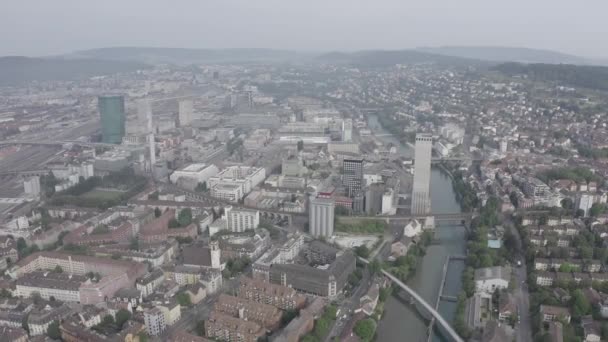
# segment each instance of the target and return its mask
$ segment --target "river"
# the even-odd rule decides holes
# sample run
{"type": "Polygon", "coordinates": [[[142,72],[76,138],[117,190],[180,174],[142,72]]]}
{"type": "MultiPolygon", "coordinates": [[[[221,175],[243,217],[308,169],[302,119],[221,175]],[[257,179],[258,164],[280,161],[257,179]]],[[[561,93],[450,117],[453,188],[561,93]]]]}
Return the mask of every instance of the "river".
{"type": "MultiPolygon", "coordinates": [[[[465,229],[461,226],[439,225],[435,232],[435,238],[440,243],[429,245],[426,254],[419,263],[416,274],[406,283],[433,306],[436,302],[442,277],[444,262],[449,255],[461,255],[465,253],[466,245],[465,229]]],[[[420,316],[415,308],[409,304],[406,298],[402,293],[398,292],[387,300],[385,307],[385,314],[379,324],[377,335],[377,341],[388,342],[412,342],[427,341],[427,330],[428,322],[420,316]]],[[[461,211],[460,206],[455,197],[450,178],[438,169],[431,169],[431,193],[432,213],[453,213],[461,211]]],[[[464,263],[460,261],[451,261],[443,294],[456,297],[461,291],[461,275],[464,270],[464,263]]],[[[452,322],[457,303],[442,301],[439,307],[439,312],[448,322],[452,322]]],[[[384,136],[379,138],[386,142],[391,142],[397,146],[401,155],[411,156],[412,152],[410,147],[400,144],[398,140],[391,136],[384,136]]],[[[375,115],[368,115],[369,127],[376,133],[389,134],[379,124],[375,115]]],[[[442,341],[442,337],[435,332],[432,341],[442,341]]]]}

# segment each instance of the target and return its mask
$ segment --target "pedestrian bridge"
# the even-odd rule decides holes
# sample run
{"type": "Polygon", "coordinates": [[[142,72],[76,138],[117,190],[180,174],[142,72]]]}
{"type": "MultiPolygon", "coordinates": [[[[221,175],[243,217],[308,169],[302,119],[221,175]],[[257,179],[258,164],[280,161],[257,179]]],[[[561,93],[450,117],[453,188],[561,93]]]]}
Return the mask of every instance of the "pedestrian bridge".
{"type": "MultiPolygon", "coordinates": [[[[443,337],[452,342],[464,342],[463,340],[443,317],[417,293],[400,280],[388,272],[381,269],[381,272],[393,282],[406,292],[415,303],[417,308],[421,315],[429,319],[434,319],[438,325],[438,328],[441,332],[443,337]]],[[[367,264],[370,262],[364,258],[358,257],[361,262],[367,264]]]]}

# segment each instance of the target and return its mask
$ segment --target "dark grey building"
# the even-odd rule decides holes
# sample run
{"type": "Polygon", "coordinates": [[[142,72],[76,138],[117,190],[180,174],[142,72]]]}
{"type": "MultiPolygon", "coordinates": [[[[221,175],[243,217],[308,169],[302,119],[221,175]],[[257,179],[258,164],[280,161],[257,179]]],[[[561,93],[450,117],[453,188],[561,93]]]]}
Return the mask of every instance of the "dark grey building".
{"type": "Polygon", "coordinates": [[[356,158],[352,158],[350,159],[344,159],[343,161],[342,184],[346,187],[349,197],[353,197],[361,192],[363,185],[363,160],[356,158]]]}
{"type": "Polygon", "coordinates": [[[347,282],[350,274],[355,271],[356,263],[356,259],[353,251],[345,251],[338,254],[333,262],[326,268],[295,264],[273,264],[270,268],[270,282],[293,288],[301,292],[308,293],[320,296],[333,298],[340,292],[347,282]]]}

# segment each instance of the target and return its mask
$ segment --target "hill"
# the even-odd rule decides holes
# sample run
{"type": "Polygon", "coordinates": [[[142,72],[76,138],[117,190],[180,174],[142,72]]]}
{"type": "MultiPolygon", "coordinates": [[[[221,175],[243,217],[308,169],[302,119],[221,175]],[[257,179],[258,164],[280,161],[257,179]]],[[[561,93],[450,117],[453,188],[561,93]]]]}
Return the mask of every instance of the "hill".
{"type": "Polygon", "coordinates": [[[348,64],[357,66],[376,67],[388,66],[398,64],[412,64],[429,63],[444,64],[459,65],[463,66],[488,64],[487,62],[471,59],[456,57],[442,55],[413,50],[368,50],[350,53],[340,52],[332,52],[321,55],[316,58],[317,62],[328,63],[337,63],[348,64]]]}
{"type": "Polygon", "coordinates": [[[602,66],[586,66],[566,64],[540,64],[504,63],[491,68],[508,76],[524,75],[531,80],[556,82],[562,85],[566,85],[608,91],[608,67],[602,66]]]}
{"type": "Polygon", "coordinates": [[[110,60],[135,61],[153,64],[165,63],[183,65],[190,64],[205,63],[268,62],[297,60],[308,57],[305,53],[300,53],[292,51],[267,49],[206,49],[172,48],[134,47],[111,47],[105,48],[78,51],[69,56],[110,60]]]}
{"type": "Polygon", "coordinates": [[[448,46],[444,47],[428,47],[416,49],[419,51],[450,56],[500,62],[542,63],[555,64],[563,63],[570,64],[594,64],[591,60],[581,57],[562,53],[548,50],[524,48],[502,47],[463,46],[462,46],[448,46]]]}
{"type": "Polygon", "coordinates": [[[131,62],[109,61],[90,59],[68,59],[46,58],[33,58],[18,56],[12,56],[8,57],[0,57],[0,86],[8,86],[33,81],[72,80],[83,79],[96,76],[133,71],[148,67],[144,64],[131,62]]]}

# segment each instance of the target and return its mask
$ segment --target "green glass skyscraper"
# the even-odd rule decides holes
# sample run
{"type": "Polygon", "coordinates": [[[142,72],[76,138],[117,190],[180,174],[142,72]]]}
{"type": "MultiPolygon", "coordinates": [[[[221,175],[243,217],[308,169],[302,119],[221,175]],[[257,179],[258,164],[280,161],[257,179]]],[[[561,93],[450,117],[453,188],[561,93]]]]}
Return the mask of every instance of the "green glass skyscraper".
{"type": "Polygon", "coordinates": [[[125,133],[125,111],[124,96],[114,95],[110,96],[98,96],[98,105],[101,121],[102,142],[107,143],[120,144],[125,133]]]}

